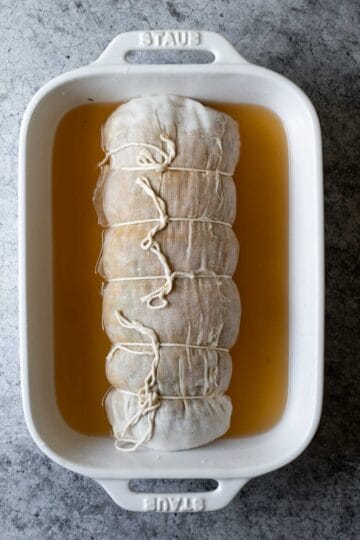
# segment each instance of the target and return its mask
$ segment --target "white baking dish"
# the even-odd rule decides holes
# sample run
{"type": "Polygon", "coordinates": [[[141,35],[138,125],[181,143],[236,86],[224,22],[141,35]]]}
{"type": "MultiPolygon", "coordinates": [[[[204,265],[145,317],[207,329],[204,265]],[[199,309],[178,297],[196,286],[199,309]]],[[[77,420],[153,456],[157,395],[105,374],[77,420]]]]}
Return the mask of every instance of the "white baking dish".
{"type": "Polygon", "coordinates": [[[323,250],[322,164],[319,123],[313,107],[301,90],[283,77],[271,71],[247,63],[224,38],[213,32],[132,32],[117,36],[95,63],[57,77],[39,90],[28,105],[21,127],[19,169],[20,265],[20,343],[23,404],[27,425],[34,440],[45,454],[64,467],[96,479],[119,505],[130,510],[184,511],[214,510],[225,506],[249,479],[283,466],[299,455],[309,443],[318,425],[321,410],[323,375],[323,250]],[[288,139],[290,171],[290,325],[289,390],[287,407],[279,423],[272,429],[260,435],[243,438],[219,440],[205,447],[174,453],[149,452],[117,453],[110,437],[88,437],[71,430],[62,419],[56,404],[54,378],[53,347],[51,196],[51,162],[53,138],[58,122],[67,111],[91,99],[98,102],[113,102],[145,94],[170,93],[213,101],[250,103],[264,106],[274,111],[282,119],[288,139]],[[204,65],[130,65],[125,61],[128,50],[170,48],[207,50],[214,54],[215,62],[204,65]],[[214,478],[220,483],[215,491],[203,493],[163,494],[134,493],[128,486],[132,478],[214,478]]]}

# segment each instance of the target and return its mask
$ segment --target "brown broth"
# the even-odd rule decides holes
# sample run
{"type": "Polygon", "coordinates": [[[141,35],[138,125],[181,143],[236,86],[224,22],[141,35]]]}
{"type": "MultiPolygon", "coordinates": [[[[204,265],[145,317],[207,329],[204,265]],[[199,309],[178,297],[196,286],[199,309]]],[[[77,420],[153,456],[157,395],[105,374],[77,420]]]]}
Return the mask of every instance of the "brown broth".
{"type": "MultiPolygon", "coordinates": [[[[270,428],[280,419],[286,405],[288,373],[288,155],[285,131],[279,118],[266,108],[251,105],[215,103],[211,106],[229,114],[238,121],[242,140],[241,157],[234,177],[237,187],[237,217],[234,229],[240,242],[240,259],[235,277],[242,299],[242,318],[239,339],[232,350],[233,372],[229,394],[232,398],[233,408],[231,427],[227,436],[242,436],[261,432],[270,428]]],[[[101,242],[101,232],[92,204],[92,196],[99,173],[97,164],[103,157],[100,141],[100,127],[117,104],[88,104],[73,109],[60,121],[55,137],[53,155],[53,223],[55,380],[58,405],[65,420],[74,430],[90,435],[108,434],[110,430],[101,402],[108,386],[105,376],[105,358],[110,344],[101,326],[102,299],[100,293],[101,282],[94,272],[101,242]]]]}

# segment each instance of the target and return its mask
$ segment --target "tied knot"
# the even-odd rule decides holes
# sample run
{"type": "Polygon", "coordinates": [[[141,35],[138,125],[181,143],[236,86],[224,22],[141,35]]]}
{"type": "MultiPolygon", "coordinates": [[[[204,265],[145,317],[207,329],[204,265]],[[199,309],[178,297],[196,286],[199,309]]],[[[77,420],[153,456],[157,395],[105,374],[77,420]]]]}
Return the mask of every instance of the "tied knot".
{"type": "Polygon", "coordinates": [[[111,149],[107,150],[104,159],[99,163],[99,167],[104,166],[112,155],[129,148],[141,148],[136,158],[136,166],[120,166],[121,170],[133,171],[134,170],[148,171],[163,172],[170,166],[176,154],[176,148],[175,144],[166,133],[160,133],[160,139],[165,145],[165,149],[162,148],[156,145],[143,142],[129,142],[111,149]]]}
{"type": "Polygon", "coordinates": [[[140,245],[142,250],[147,251],[154,247],[154,251],[160,252],[159,243],[152,241],[157,232],[163,229],[168,225],[169,221],[169,217],[166,215],[159,215],[159,223],[152,228],[141,242],[140,245]]]}
{"type": "Polygon", "coordinates": [[[174,141],[169,138],[167,134],[163,133],[161,134],[160,135],[160,139],[165,143],[167,150],[167,157],[164,163],[166,167],[170,165],[175,157],[176,153],[176,150],[174,141]]]}
{"type": "Polygon", "coordinates": [[[150,343],[153,351],[153,359],[150,370],[144,381],[144,386],[138,391],[138,408],[134,414],[116,435],[116,441],[115,445],[119,450],[128,451],[134,451],[142,444],[147,442],[152,438],[155,420],[156,411],[160,404],[160,396],[156,389],[157,383],[157,368],[160,360],[159,345],[158,337],[154,330],[135,320],[129,320],[123,315],[121,311],[116,311],[115,315],[121,326],[127,329],[137,331],[142,335],[150,339],[150,343]],[[137,440],[128,437],[130,431],[146,415],[148,419],[148,427],[142,438],[137,440]]]}
{"type": "MultiPolygon", "coordinates": [[[[176,272],[171,272],[167,266],[164,278],[165,276],[165,282],[157,289],[148,294],[141,297],[141,301],[145,303],[149,309],[164,309],[168,304],[168,300],[164,297],[172,291],[175,277],[176,277],[176,272]]],[[[151,251],[157,252],[157,245],[151,247],[151,251]]],[[[161,261],[161,252],[158,256],[161,261]]]]}
{"type": "Polygon", "coordinates": [[[175,143],[164,133],[160,133],[160,140],[165,143],[166,149],[164,150],[157,146],[144,143],[142,149],[137,158],[137,163],[143,170],[159,172],[164,172],[170,165],[174,158],[176,153],[175,148],[175,143]],[[160,162],[158,156],[159,156],[161,160],[160,162]]]}
{"type": "MultiPolygon", "coordinates": [[[[167,265],[166,269],[164,265],[165,274],[164,275],[165,281],[159,288],[152,292],[148,294],[141,297],[141,301],[146,303],[147,307],[150,309],[163,309],[168,305],[168,301],[165,297],[171,293],[174,286],[174,282],[175,278],[180,277],[184,277],[188,278],[192,280],[196,278],[196,274],[192,272],[185,272],[173,271],[172,273],[167,265]]],[[[155,253],[158,257],[161,262],[162,253],[158,251],[158,245],[155,241],[151,247],[151,251],[155,253]]]]}
{"type": "Polygon", "coordinates": [[[144,407],[143,414],[149,412],[160,405],[159,393],[155,390],[149,390],[144,387],[139,390],[138,394],[138,398],[140,406],[144,407]]]}
{"type": "Polygon", "coordinates": [[[148,171],[162,172],[166,170],[169,164],[167,155],[162,162],[158,162],[154,157],[152,153],[147,149],[143,149],[139,154],[136,160],[141,169],[148,171]]]}
{"type": "MultiPolygon", "coordinates": [[[[141,301],[146,303],[148,309],[163,309],[169,304],[165,297],[172,291],[175,274],[172,272],[166,257],[162,252],[160,244],[154,240],[155,235],[166,227],[170,221],[166,208],[166,204],[161,197],[157,195],[153,188],[149,179],[144,176],[136,178],[136,182],[152,201],[158,212],[159,216],[158,222],[150,229],[140,243],[141,249],[145,251],[151,251],[157,258],[163,268],[165,281],[158,289],[141,297],[141,301]]],[[[170,156],[172,155],[170,151],[170,156]]]]}

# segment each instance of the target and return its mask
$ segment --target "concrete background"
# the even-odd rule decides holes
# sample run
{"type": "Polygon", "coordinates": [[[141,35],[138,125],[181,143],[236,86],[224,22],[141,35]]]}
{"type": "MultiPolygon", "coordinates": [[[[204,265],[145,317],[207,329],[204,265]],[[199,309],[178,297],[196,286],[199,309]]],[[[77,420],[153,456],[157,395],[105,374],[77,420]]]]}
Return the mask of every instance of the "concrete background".
{"type": "Polygon", "coordinates": [[[358,429],[354,423],[359,412],[359,257],[359,138],[359,68],[359,4],[357,0],[221,0],[163,1],[13,0],[0,0],[0,171],[1,193],[0,221],[1,233],[0,263],[1,267],[0,299],[1,443],[1,491],[0,538],[109,539],[116,538],[143,539],[234,538],[247,539],[354,539],[360,537],[359,508],[359,452],[358,429]],[[325,404],[320,428],[313,442],[303,455],[285,468],[251,481],[225,510],[209,514],[181,515],[134,514],[116,507],[101,488],[92,481],[69,472],[49,461],[34,445],[25,427],[20,400],[17,319],[17,149],[20,121],[29,99],[41,85],[56,75],[94,60],[115,35],[123,31],[165,27],[213,30],[224,34],[248,60],[284,74],[305,90],[317,108],[322,125],[324,149],[327,263],[326,354],[325,404]]]}

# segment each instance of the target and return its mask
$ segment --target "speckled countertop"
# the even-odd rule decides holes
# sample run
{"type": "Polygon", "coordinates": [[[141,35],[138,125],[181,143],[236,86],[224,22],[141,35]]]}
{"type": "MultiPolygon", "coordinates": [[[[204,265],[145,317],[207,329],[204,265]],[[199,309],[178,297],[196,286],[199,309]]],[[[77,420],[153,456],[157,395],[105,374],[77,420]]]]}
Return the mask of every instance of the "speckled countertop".
{"type": "Polygon", "coordinates": [[[357,0],[194,0],[190,1],[80,0],[0,0],[0,97],[1,123],[0,127],[1,237],[0,262],[1,267],[0,306],[1,444],[0,539],[101,539],[124,538],[135,539],[264,539],[354,539],[360,537],[359,497],[359,443],[355,420],[359,413],[359,243],[360,229],[359,186],[359,107],[360,91],[359,4],[357,0]],[[20,121],[29,99],[42,84],[56,75],[94,60],[115,35],[124,31],[165,27],[215,30],[228,38],[246,59],[284,74],[306,91],[317,109],[322,126],[324,150],[327,266],[326,349],[326,374],[324,410],[319,430],[309,448],[296,461],[273,473],[250,481],[230,505],[222,511],[206,514],[140,514],[127,512],[117,507],[96,483],[62,468],[47,459],[34,444],[25,426],[20,399],[17,306],[17,150],[20,121]]]}

